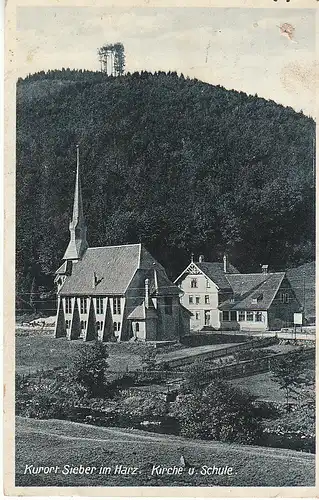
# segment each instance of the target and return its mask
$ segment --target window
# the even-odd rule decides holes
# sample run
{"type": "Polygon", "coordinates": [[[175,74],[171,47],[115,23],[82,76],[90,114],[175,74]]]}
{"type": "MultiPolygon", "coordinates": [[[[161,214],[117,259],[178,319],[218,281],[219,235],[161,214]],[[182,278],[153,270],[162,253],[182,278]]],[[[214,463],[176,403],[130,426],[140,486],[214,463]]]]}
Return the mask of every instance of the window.
{"type": "Polygon", "coordinates": [[[189,304],[193,304],[193,296],[189,296],[189,304]]]}
{"type": "Polygon", "coordinates": [[[82,319],[80,324],[81,326],[81,330],[85,330],[86,328],[87,322],[83,320],[82,319]]]}
{"type": "Polygon", "coordinates": [[[197,278],[193,278],[192,280],[191,278],[191,288],[197,288],[198,284],[197,286],[197,278]]]}
{"type": "Polygon", "coordinates": [[[115,333],[116,331],[120,331],[121,323],[119,322],[114,322],[113,325],[115,333]]]}
{"type": "Polygon", "coordinates": [[[71,321],[70,320],[66,320],[66,329],[70,329],[71,323],[71,321]]]}
{"type": "Polygon", "coordinates": [[[209,304],[210,303],[210,299],[209,295],[205,295],[205,304],[209,304]]]}
{"type": "Polygon", "coordinates": [[[87,299],[82,297],[80,299],[80,310],[81,314],[87,314],[87,299]]]}
{"type": "Polygon", "coordinates": [[[247,321],[253,321],[254,319],[254,313],[251,311],[247,311],[247,321]]]}
{"type": "Polygon", "coordinates": [[[97,321],[96,324],[97,330],[99,331],[103,329],[103,322],[97,321]]]}
{"type": "Polygon", "coordinates": [[[237,311],[230,311],[230,320],[233,321],[237,321],[237,311]]]}
{"type": "Polygon", "coordinates": [[[113,300],[113,314],[121,314],[121,301],[120,297],[114,297],[113,300]]]}
{"type": "Polygon", "coordinates": [[[206,283],[206,288],[210,288],[210,282],[207,278],[206,283]]]}
{"type": "Polygon", "coordinates": [[[238,321],[245,321],[245,311],[239,311],[238,316],[238,321]]]}
{"type": "Polygon", "coordinates": [[[66,297],[65,300],[65,313],[68,314],[72,312],[72,302],[70,297],[66,297]]]}
{"type": "Polygon", "coordinates": [[[262,322],[262,313],[261,311],[257,311],[256,313],[255,311],[255,321],[258,322],[262,322]]]}
{"type": "Polygon", "coordinates": [[[196,296],[195,300],[196,304],[199,304],[200,302],[200,297],[196,296]]]}
{"type": "Polygon", "coordinates": [[[201,313],[197,312],[195,314],[195,319],[198,320],[200,319],[200,314],[201,313]]]}
{"type": "Polygon", "coordinates": [[[172,297],[164,297],[164,306],[165,314],[171,315],[172,313],[172,297]]]}
{"type": "Polygon", "coordinates": [[[222,317],[223,321],[229,321],[229,311],[223,311],[222,313],[222,317]]]}
{"type": "Polygon", "coordinates": [[[281,293],[281,302],[284,303],[289,303],[289,294],[287,293],[281,293]]]}
{"type": "Polygon", "coordinates": [[[103,298],[101,297],[97,297],[96,300],[96,314],[103,314],[104,309],[103,308],[103,298]]]}
{"type": "Polygon", "coordinates": [[[138,332],[139,332],[139,323],[137,322],[135,326],[135,331],[138,332]]]}

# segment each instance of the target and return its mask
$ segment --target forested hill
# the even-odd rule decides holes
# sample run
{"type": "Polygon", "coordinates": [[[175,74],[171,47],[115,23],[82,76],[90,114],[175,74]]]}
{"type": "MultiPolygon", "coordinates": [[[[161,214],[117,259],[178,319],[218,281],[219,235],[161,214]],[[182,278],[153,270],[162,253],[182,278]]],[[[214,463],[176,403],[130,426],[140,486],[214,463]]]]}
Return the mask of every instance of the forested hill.
{"type": "Polygon", "coordinates": [[[207,260],[221,259],[223,252],[227,251],[233,264],[243,272],[260,270],[260,264],[268,263],[271,269],[279,270],[314,260],[314,202],[313,147],[315,124],[312,119],[274,102],[186,78],[175,73],[136,73],[120,77],[107,77],[100,73],[64,70],[35,74],[17,83],[17,287],[19,293],[29,291],[34,277],[40,280],[40,275],[52,273],[59,265],[69,238],[68,226],[72,208],[76,158],[75,145],[80,143],[83,197],[90,246],[142,242],[167,269],[172,278],[189,262],[191,252],[204,254],[207,260]]]}

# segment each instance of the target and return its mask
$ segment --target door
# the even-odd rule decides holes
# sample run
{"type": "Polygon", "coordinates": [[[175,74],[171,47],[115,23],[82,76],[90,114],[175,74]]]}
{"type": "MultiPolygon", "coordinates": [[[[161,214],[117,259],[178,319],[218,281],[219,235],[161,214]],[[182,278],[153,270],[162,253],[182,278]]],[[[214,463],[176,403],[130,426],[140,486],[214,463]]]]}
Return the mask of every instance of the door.
{"type": "Polygon", "coordinates": [[[204,322],[205,326],[210,326],[210,311],[208,310],[207,309],[204,313],[204,322]]]}

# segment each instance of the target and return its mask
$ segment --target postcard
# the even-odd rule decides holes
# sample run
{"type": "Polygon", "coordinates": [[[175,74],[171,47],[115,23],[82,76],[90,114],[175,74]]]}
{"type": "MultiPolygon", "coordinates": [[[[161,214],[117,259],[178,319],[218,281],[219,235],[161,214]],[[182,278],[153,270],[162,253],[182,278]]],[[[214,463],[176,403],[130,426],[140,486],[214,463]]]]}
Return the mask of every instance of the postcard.
{"type": "Polygon", "coordinates": [[[70,2],[72,1],[8,2],[6,9],[5,202],[5,398],[5,494],[22,496],[271,497],[307,497],[316,496],[316,401],[315,394],[316,312],[315,297],[316,131],[318,72],[318,1],[290,0],[206,2],[172,1],[70,2]]]}

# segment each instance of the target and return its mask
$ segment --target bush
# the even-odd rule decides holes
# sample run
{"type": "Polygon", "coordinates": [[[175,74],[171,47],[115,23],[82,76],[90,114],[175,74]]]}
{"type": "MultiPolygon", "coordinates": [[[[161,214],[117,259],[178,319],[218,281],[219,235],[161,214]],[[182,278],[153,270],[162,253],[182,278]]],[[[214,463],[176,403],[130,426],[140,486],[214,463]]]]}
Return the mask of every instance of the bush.
{"type": "Polygon", "coordinates": [[[229,383],[219,380],[214,380],[202,393],[198,391],[194,393],[178,398],[177,402],[173,404],[173,410],[171,414],[179,421],[181,434],[185,437],[245,443],[249,444],[258,442],[262,434],[261,418],[259,417],[253,404],[253,398],[248,392],[232,387],[229,383]]]}
{"type": "Polygon", "coordinates": [[[165,396],[149,393],[146,394],[129,396],[121,400],[117,406],[116,411],[121,414],[132,417],[141,417],[147,419],[151,418],[154,419],[159,419],[167,414],[167,409],[166,400],[165,396]]]}
{"type": "Polygon", "coordinates": [[[201,361],[197,361],[186,367],[185,372],[185,378],[186,386],[190,391],[194,391],[199,390],[205,385],[206,385],[211,381],[212,377],[209,372],[208,367],[201,361]]]}
{"type": "Polygon", "coordinates": [[[59,418],[64,419],[69,417],[70,413],[76,405],[78,405],[85,391],[82,387],[67,380],[59,380],[59,376],[56,380],[45,379],[38,377],[26,377],[16,376],[16,412],[17,414],[31,418],[45,419],[50,418],[59,418]]]}
{"type": "Polygon", "coordinates": [[[107,387],[106,370],[108,366],[106,359],[107,359],[108,355],[105,345],[101,341],[97,341],[91,344],[86,344],[81,350],[76,353],[72,367],[70,371],[71,380],[85,388],[88,397],[102,397],[108,395],[107,387]]]}

